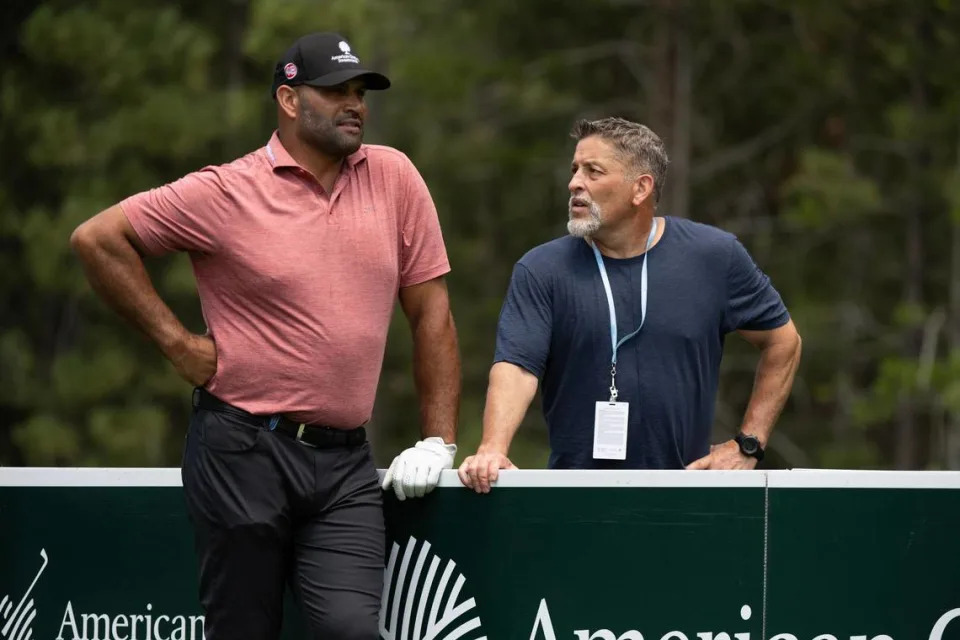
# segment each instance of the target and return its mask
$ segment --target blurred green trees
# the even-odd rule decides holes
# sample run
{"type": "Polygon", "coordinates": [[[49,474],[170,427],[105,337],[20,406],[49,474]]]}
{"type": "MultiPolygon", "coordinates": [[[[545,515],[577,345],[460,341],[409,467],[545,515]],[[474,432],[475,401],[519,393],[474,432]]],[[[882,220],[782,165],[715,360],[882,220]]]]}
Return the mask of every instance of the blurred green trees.
{"type": "MultiPolygon", "coordinates": [[[[960,6],[953,0],[855,0],[797,3],[763,0],[413,1],[204,0],[200,2],[46,1],[5,6],[0,93],[0,259],[3,312],[0,324],[0,465],[177,465],[186,426],[189,390],[153,348],[94,298],[68,248],[68,236],[78,223],[124,197],[209,164],[226,162],[266,142],[275,118],[268,91],[274,58],[297,36],[312,30],[337,30],[349,37],[362,58],[387,70],[395,88],[370,98],[372,114],[366,141],[398,146],[419,166],[438,204],[453,268],[449,281],[464,361],[461,457],[476,445],[499,308],[513,263],[530,247],[564,233],[571,125],[575,118],[619,115],[648,123],[666,140],[672,161],[662,212],[711,223],[738,234],[784,296],[804,337],[804,358],[793,395],[772,442],[773,465],[960,469],[960,91],[951,62],[960,54],[960,6]]],[[[406,323],[398,313],[391,331],[372,432],[380,465],[417,437],[417,412],[406,323]]],[[[752,383],[756,353],[733,335],[728,342],[717,412],[716,441],[736,430],[752,383]]],[[[192,330],[204,330],[189,263],[181,255],[149,264],[160,292],[192,330]]],[[[512,457],[520,466],[542,466],[546,459],[546,429],[535,407],[518,436],[512,457]]]]}

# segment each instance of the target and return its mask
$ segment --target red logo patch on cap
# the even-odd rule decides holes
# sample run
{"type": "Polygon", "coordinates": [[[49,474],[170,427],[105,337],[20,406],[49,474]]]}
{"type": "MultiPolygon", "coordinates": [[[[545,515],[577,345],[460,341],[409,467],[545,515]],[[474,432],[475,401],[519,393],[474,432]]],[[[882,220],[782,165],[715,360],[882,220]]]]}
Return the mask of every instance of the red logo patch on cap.
{"type": "Polygon", "coordinates": [[[291,62],[286,64],[283,69],[286,79],[292,79],[296,76],[298,72],[298,68],[295,64],[291,62]]]}

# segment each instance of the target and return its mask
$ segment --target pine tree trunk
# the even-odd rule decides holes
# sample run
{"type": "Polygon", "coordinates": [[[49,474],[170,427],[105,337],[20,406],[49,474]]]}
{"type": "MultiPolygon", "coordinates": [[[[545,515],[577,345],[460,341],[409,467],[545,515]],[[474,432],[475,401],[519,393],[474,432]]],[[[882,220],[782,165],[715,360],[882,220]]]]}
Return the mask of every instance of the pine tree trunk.
{"type": "Polygon", "coordinates": [[[668,176],[661,194],[659,209],[662,213],[682,217],[688,217],[690,181],[690,133],[692,109],[692,59],[689,32],[689,20],[690,16],[688,0],[658,0],[659,22],[651,54],[653,84],[650,95],[651,127],[664,141],[670,161],[668,176]]]}
{"type": "MultiPolygon", "coordinates": [[[[954,205],[952,224],[951,265],[949,284],[949,314],[947,338],[948,342],[948,353],[953,357],[960,357],[960,219],[957,215],[960,203],[954,205]]],[[[945,441],[946,446],[945,461],[947,469],[960,469],[960,410],[956,407],[949,411],[946,424],[947,430],[945,441]]],[[[960,154],[958,154],[958,168],[960,168],[960,154]]]]}
{"type": "MultiPolygon", "coordinates": [[[[922,286],[923,282],[923,252],[922,223],[927,205],[927,200],[923,191],[917,191],[910,206],[906,208],[905,244],[904,303],[911,311],[923,308],[922,286]]],[[[919,462],[917,447],[918,433],[916,397],[913,389],[903,389],[898,405],[894,459],[895,466],[899,469],[914,469],[919,462]]],[[[911,80],[911,104],[915,122],[922,122],[926,119],[929,103],[924,71],[920,61],[916,61],[911,80]]],[[[922,183],[921,179],[929,170],[931,162],[930,154],[918,132],[912,143],[913,151],[909,160],[913,170],[914,184],[922,183]]],[[[922,329],[913,322],[905,330],[903,338],[903,355],[908,360],[918,359],[922,341],[922,329]]],[[[931,25],[925,8],[918,8],[921,13],[917,17],[916,34],[920,43],[929,42],[931,25]]]]}

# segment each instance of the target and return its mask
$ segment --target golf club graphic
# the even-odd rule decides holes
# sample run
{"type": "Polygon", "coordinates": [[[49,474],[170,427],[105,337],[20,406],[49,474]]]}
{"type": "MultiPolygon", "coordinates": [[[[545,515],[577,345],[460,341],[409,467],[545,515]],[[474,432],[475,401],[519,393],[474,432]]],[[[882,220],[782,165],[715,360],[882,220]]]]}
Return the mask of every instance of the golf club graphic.
{"type": "Polygon", "coordinates": [[[12,601],[9,596],[5,596],[0,603],[0,622],[4,623],[0,631],[0,637],[4,640],[32,640],[32,631],[30,625],[36,616],[36,612],[33,599],[28,597],[48,563],[48,558],[44,548],[40,553],[43,563],[28,589],[12,612],[12,601]]]}
{"type": "Polygon", "coordinates": [[[406,544],[399,570],[395,572],[400,545],[393,543],[386,573],[380,616],[380,637],[385,640],[487,640],[482,634],[480,617],[475,616],[457,624],[459,619],[476,608],[474,597],[457,604],[465,578],[458,572],[450,593],[445,593],[456,568],[456,563],[451,560],[447,562],[437,585],[435,583],[441,559],[430,553],[431,543],[424,541],[413,567],[411,561],[418,543],[416,538],[410,537],[406,544]],[[421,586],[420,580],[429,558],[429,568],[421,586]],[[427,615],[427,604],[431,605],[427,615]]]}

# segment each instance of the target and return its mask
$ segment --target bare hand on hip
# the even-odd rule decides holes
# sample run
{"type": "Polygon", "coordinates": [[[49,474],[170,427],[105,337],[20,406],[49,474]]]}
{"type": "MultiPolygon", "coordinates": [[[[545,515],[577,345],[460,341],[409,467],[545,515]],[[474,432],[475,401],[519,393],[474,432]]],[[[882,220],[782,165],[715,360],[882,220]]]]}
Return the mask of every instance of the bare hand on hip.
{"type": "Polygon", "coordinates": [[[170,360],[179,375],[188,382],[195,386],[201,386],[212,378],[217,369],[217,350],[213,338],[208,335],[198,335],[190,334],[178,349],[171,355],[170,360]]]}

